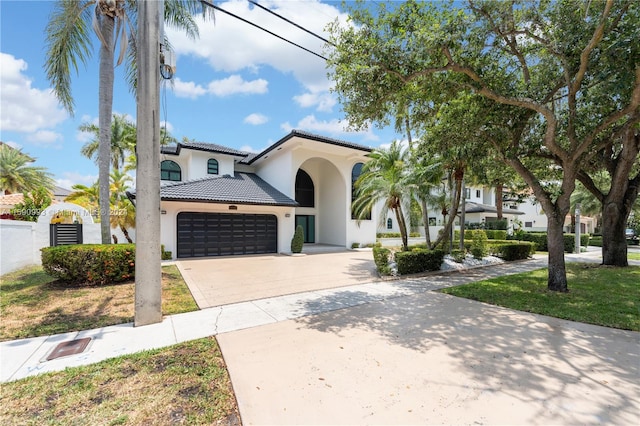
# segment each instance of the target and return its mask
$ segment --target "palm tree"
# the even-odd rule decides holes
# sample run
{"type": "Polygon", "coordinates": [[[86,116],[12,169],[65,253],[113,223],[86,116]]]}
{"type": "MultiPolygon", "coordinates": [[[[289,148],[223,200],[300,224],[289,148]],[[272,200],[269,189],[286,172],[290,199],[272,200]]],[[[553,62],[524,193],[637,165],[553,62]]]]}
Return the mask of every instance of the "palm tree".
{"type": "MultiPolygon", "coordinates": [[[[106,244],[110,242],[108,221],[109,217],[109,178],[111,127],[113,96],[115,46],[119,39],[121,47],[117,65],[126,57],[128,64],[128,79],[131,87],[136,88],[133,70],[135,66],[135,32],[137,12],[137,2],[133,0],[57,0],[46,29],[47,39],[47,51],[45,65],[47,76],[53,87],[54,93],[68,112],[73,114],[74,110],[70,73],[72,68],[78,73],[78,62],[87,63],[92,53],[93,41],[90,30],[92,26],[100,42],[99,91],[99,136],[98,161],[100,189],[100,208],[102,242],[106,244]]],[[[206,12],[207,16],[214,16],[211,8],[204,9],[198,0],[164,0],[164,18],[166,23],[184,31],[194,40],[198,35],[198,29],[192,15],[197,11],[206,12]]]]}
{"type": "Polygon", "coordinates": [[[93,185],[89,186],[78,184],[72,186],[73,192],[63,199],[66,202],[71,202],[81,206],[88,210],[95,221],[100,222],[101,218],[98,213],[99,205],[99,191],[98,182],[96,181],[93,185]]]}
{"type": "Polygon", "coordinates": [[[436,205],[437,201],[436,197],[433,193],[433,189],[441,183],[444,175],[443,165],[438,156],[420,156],[416,155],[415,151],[412,151],[411,160],[411,171],[409,178],[413,191],[413,196],[420,204],[422,212],[426,243],[428,248],[431,248],[428,207],[429,204],[436,205]]]}
{"type": "MultiPolygon", "coordinates": [[[[135,124],[128,120],[124,114],[120,115],[114,114],[111,126],[111,141],[110,145],[111,159],[111,166],[113,170],[120,169],[129,154],[135,151],[136,139],[136,129],[135,124]]],[[[89,132],[94,134],[94,139],[84,144],[81,149],[81,154],[88,158],[96,157],[99,148],[99,127],[93,124],[83,123],[78,129],[83,132],[89,132]]]]}
{"type": "MultiPolygon", "coordinates": [[[[129,188],[129,183],[133,181],[130,175],[115,169],[110,175],[111,181],[111,207],[110,224],[111,228],[119,228],[129,243],[133,243],[128,232],[128,228],[135,228],[135,208],[131,202],[126,196],[126,192],[129,188]]],[[[117,242],[114,235],[114,242],[117,242]]]]}
{"type": "Polygon", "coordinates": [[[49,172],[43,167],[32,166],[33,159],[20,151],[2,143],[0,146],[0,189],[3,194],[20,193],[30,192],[42,187],[48,190],[53,190],[54,182],[49,172]]]}
{"type": "Polygon", "coordinates": [[[363,166],[361,175],[356,182],[356,197],[352,204],[352,208],[358,221],[365,219],[370,213],[377,202],[384,201],[385,208],[381,213],[380,220],[384,220],[386,213],[390,210],[395,214],[400,230],[402,240],[403,250],[408,250],[407,229],[404,212],[409,210],[411,187],[409,183],[409,162],[408,153],[398,141],[394,141],[388,149],[380,148],[374,150],[369,154],[370,160],[363,166]]]}

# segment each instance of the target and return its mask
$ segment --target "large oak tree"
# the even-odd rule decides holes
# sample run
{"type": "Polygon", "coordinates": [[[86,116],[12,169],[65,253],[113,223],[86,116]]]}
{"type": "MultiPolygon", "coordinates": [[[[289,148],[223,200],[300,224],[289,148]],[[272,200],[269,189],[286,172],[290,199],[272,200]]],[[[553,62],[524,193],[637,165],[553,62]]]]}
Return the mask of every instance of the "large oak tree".
{"type": "MultiPolygon", "coordinates": [[[[336,47],[328,51],[330,75],[335,81],[335,90],[351,123],[356,127],[373,122],[384,124],[392,117],[397,117],[398,93],[418,94],[420,102],[407,109],[408,113],[419,113],[417,105],[443,102],[442,93],[455,93],[453,88],[478,95],[491,103],[486,128],[478,127],[492,143],[504,162],[514,168],[528,185],[545,212],[548,222],[549,269],[548,289],[567,292],[564,253],[563,226],[570,207],[570,197],[580,172],[607,143],[602,138],[616,126],[637,127],[640,101],[640,62],[637,52],[629,46],[640,38],[640,26],[628,24],[637,18],[640,5],[634,1],[514,1],[471,1],[463,8],[413,1],[391,6],[383,4],[375,12],[361,2],[350,10],[351,26],[330,25],[331,43],[336,47]],[[594,89],[605,84],[611,88],[613,101],[598,106],[596,114],[593,110],[594,89]],[[625,62],[601,61],[603,55],[625,57],[625,62]],[[548,167],[540,167],[540,161],[533,158],[549,161],[548,167]],[[507,112],[506,117],[495,116],[501,109],[507,112]]],[[[460,140],[461,145],[474,144],[474,140],[460,140]]]]}

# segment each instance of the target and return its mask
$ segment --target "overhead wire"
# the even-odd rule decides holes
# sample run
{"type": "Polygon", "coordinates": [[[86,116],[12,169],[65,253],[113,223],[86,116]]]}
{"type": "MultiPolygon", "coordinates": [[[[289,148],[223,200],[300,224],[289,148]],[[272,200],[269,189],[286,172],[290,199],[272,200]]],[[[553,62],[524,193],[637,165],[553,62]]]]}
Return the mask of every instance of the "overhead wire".
{"type": "Polygon", "coordinates": [[[279,18],[290,24],[295,26],[300,29],[329,44],[335,47],[335,45],[323,37],[305,28],[283,16],[267,8],[252,0],[247,0],[252,4],[279,18]]]}
{"type": "Polygon", "coordinates": [[[312,54],[326,61],[329,59],[311,50],[304,47],[281,36],[265,28],[258,25],[239,16],[219,7],[208,0],[200,0],[202,4],[233,17],[239,20],[257,28],[284,41],[312,54]]]}

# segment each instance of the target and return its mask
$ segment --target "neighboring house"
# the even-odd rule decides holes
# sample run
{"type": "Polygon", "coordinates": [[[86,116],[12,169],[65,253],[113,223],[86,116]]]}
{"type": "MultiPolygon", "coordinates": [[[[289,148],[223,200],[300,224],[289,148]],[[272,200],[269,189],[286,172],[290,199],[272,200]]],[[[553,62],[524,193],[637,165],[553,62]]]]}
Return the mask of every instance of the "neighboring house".
{"type": "Polygon", "coordinates": [[[325,244],[348,247],[355,242],[363,244],[376,242],[376,220],[364,220],[358,224],[351,214],[353,183],[357,178],[371,148],[356,144],[294,130],[260,153],[251,153],[209,143],[185,142],[161,148],[161,242],[174,258],[182,258],[273,253],[291,253],[290,245],[297,224],[303,227],[306,244],[325,244]]]}
{"type": "MultiPolygon", "coordinates": [[[[521,203],[504,196],[502,216],[507,220],[509,230],[520,228],[530,232],[538,231],[547,232],[547,218],[539,203],[536,202],[534,197],[525,197],[521,203]]],[[[472,186],[465,189],[465,223],[485,223],[497,220],[496,193],[495,188],[483,186],[472,186]]],[[[438,209],[431,207],[429,214],[432,238],[436,237],[443,224],[443,217],[438,209]]],[[[399,232],[396,218],[388,212],[384,223],[379,224],[377,232],[399,232]]],[[[580,221],[581,233],[594,233],[597,222],[595,217],[581,216],[580,221]]],[[[566,218],[564,230],[570,233],[576,231],[571,227],[572,217],[570,213],[566,218]]],[[[420,232],[424,235],[424,228],[420,226],[420,232]]],[[[454,223],[459,227],[459,219],[454,223]]],[[[509,192],[505,188],[504,195],[509,192]]]]}

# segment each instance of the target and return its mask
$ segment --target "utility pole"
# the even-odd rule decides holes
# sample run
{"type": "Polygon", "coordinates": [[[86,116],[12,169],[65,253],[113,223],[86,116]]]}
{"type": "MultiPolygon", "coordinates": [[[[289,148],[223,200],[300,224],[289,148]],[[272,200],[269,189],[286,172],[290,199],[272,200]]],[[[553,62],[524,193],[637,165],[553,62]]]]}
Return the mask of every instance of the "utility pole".
{"type": "Polygon", "coordinates": [[[162,322],[161,299],[161,256],[160,233],[160,135],[159,112],[160,50],[160,33],[164,4],[164,0],[138,0],[137,69],[137,131],[136,214],[135,297],[134,327],[162,322]]]}

